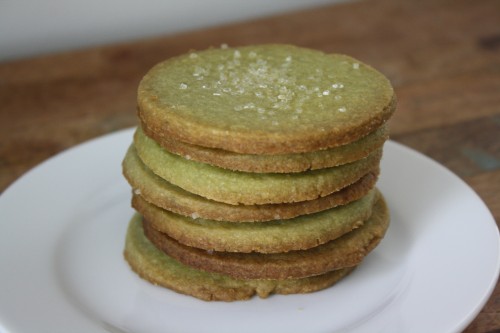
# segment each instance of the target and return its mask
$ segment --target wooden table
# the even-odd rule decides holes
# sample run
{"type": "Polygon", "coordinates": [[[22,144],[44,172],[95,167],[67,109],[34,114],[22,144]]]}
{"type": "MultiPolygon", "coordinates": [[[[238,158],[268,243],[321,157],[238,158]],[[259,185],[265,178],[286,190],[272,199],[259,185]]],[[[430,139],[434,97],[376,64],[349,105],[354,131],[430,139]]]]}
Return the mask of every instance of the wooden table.
{"type": "MultiPolygon", "coordinates": [[[[414,148],[442,163],[466,181],[483,198],[498,222],[500,215],[500,60],[500,0],[468,1],[412,1],[382,0],[357,2],[330,6],[172,36],[168,36],[0,64],[0,191],[29,169],[52,155],[85,140],[136,124],[135,106],[136,88],[141,77],[150,67],[161,60],[194,49],[200,49],[225,43],[232,45],[275,42],[290,43],[322,50],[349,54],[376,67],[388,76],[394,84],[399,101],[398,110],[392,121],[392,139],[414,148]]],[[[499,285],[485,307],[465,332],[498,332],[500,328],[500,289],[499,285]]]]}

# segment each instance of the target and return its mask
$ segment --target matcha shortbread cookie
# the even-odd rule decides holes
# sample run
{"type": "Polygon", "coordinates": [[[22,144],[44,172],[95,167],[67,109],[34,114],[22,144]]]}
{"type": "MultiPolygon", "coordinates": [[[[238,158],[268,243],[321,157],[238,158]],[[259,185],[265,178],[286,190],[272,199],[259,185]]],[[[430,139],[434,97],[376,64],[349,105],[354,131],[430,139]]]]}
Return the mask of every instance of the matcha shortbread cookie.
{"type": "Polygon", "coordinates": [[[207,271],[225,274],[240,279],[277,279],[300,278],[323,274],[330,271],[359,265],[368,253],[375,248],[384,236],[389,224],[389,214],[384,201],[381,196],[374,207],[371,217],[360,227],[336,239],[322,245],[306,250],[272,254],[246,253],[233,253],[208,251],[182,245],[173,239],[151,227],[147,221],[143,221],[145,234],[154,245],[173,258],[187,265],[207,271]]]}
{"type": "Polygon", "coordinates": [[[260,222],[279,219],[288,219],[298,216],[317,212],[354,201],[367,194],[375,186],[379,170],[373,170],[354,183],[332,194],[313,200],[292,203],[257,205],[232,205],[207,199],[198,195],[189,192],[168,182],[155,174],[144,165],[135,152],[135,148],[131,145],[123,162],[123,171],[124,175],[132,187],[135,194],[140,196],[147,201],[152,204],[175,213],[194,218],[200,218],[232,222],[260,222]]]}
{"type": "Polygon", "coordinates": [[[383,197],[376,187],[384,143],[388,137],[388,121],[397,106],[391,83],[377,70],[351,57],[282,44],[267,44],[232,48],[224,47],[192,52],[165,60],[152,68],[140,82],[137,94],[139,125],[122,164],[122,172],[132,188],[132,206],[138,212],[129,224],[124,253],[131,268],[147,281],[205,300],[241,300],[257,295],[264,298],[273,293],[283,294],[312,292],[332,285],[352,271],[379,244],[389,226],[389,213],[383,197]]]}
{"type": "Polygon", "coordinates": [[[220,149],[216,149],[193,145],[181,142],[168,137],[158,135],[151,131],[146,130],[146,134],[168,151],[196,161],[205,163],[232,170],[248,172],[267,173],[287,173],[321,169],[340,165],[352,162],[365,157],[382,146],[388,137],[388,130],[386,124],[361,139],[349,144],[328,149],[310,152],[273,155],[253,154],[244,154],[236,153],[220,149]]]}
{"type": "Polygon", "coordinates": [[[167,255],[154,246],[144,235],[140,215],[135,214],[129,225],[126,237],[124,255],[131,268],[140,276],[151,283],[172,289],[177,292],[193,296],[203,300],[210,301],[218,300],[227,301],[245,300],[257,294],[260,298],[265,298],[274,293],[279,294],[309,293],[326,288],[334,284],[351,272],[354,268],[347,268],[334,271],[321,275],[299,279],[273,280],[265,280],[261,279],[247,280],[236,279],[223,274],[205,272],[180,263],[167,255]]]}
{"type": "Polygon", "coordinates": [[[389,119],[395,108],[395,98],[392,86],[386,77],[371,67],[351,57],[287,45],[259,45],[234,48],[212,49],[171,58],[153,67],[140,82],[138,90],[138,113],[143,125],[157,137],[164,137],[195,145],[247,154],[276,154],[309,152],[344,145],[356,141],[377,129],[389,119]]]}
{"type": "Polygon", "coordinates": [[[134,145],[137,153],[144,164],[156,174],[169,182],[190,192],[213,200],[230,204],[244,204],[248,205],[306,201],[325,196],[341,189],[355,182],[372,170],[378,167],[383,152],[380,148],[366,157],[354,162],[334,167],[317,170],[313,170],[290,174],[266,173],[252,173],[227,170],[204,163],[191,161],[166,151],[157,143],[140,131],[136,131],[134,138],[134,145]]]}
{"type": "Polygon", "coordinates": [[[291,219],[249,223],[237,223],[200,219],[194,219],[173,213],[150,204],[139,196],[134,195],[132,202],[134,208],[157,230],[165,233],[183,244],[201,249],[225,252],[248,252],[275,253],[308,249],[330,241],[360,226],[371,216],[373,205],[379,195],[375,188],[362,198],[346,205],[333,208],[317,213],[297,217],[291,219]]]}

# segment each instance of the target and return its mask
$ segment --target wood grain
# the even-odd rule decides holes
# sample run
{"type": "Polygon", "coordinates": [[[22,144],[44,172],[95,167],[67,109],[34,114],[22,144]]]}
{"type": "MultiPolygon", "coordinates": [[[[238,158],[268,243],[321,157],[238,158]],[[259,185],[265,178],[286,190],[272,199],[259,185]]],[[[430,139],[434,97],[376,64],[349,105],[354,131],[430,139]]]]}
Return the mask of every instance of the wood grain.
{"type": "MultiPolygon", "coordinates": [[[[500,0],[417,1],[381,0],[352,2],[175,35],[89,49],[0,64],[0,191],[29,169],[54,154],[88,139],[136,124],[135,97],[137,84],[144,73],[157,62],[192,49],[201,49],[226,43],[233,45],[276,42],[297,44],[330,52],[347,53],[372,65],[387,75],[394,84],[399,102],[398,110],[391,122],[392,138],[418,150],[442,163],[466,181],[487,203],[498,223],[500,214],[500,0]]],[[[498,332],[500,328],[500,290],[499,285],[485,307],[465,332],[470,333],[498,332]]]]}

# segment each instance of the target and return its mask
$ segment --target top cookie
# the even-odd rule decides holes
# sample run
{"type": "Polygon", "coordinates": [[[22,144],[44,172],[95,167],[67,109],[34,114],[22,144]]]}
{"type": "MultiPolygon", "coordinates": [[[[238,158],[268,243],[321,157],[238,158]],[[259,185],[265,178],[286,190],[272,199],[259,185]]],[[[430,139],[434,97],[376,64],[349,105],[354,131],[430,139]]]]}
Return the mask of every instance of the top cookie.
{"type": "Polygon", "coordinates": [[[358,140],[382,125],[392,114],[395,108],[394,92],[388,80],[380,73],[369,66],[345,55],[327,54],[319,51],[287,45],[259,45],[245,47],[213,49],[191,53],[166,60],[152,68],[141,81],[138,91],[139,115],[144,126],[154,133],[190,144],[248,154],[276,154],[309,152],[339,146],[358,140]]]}

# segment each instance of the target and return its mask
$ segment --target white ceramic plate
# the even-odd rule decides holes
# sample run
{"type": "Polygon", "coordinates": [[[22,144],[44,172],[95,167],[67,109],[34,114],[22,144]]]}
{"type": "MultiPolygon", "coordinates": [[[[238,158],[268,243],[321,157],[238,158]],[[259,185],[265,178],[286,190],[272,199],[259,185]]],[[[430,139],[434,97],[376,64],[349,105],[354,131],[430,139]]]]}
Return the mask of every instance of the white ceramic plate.
{"type": "Polygon", "coordinates": [[[332,288],[307,295],[273,296],[265,300],[255,298],[249,301],[229,303],[200,301],[147,283],[131,272],[122,256],[126,227],[133,212],[129,205],[130,189],[121,175],[121,161],[132,138],[132,130],[126,130],[82,144],[42,163],[15,182],[0,198],[0,332],[10,333],[101,332],[274,332],[385,332],[460,332],[478,313],[490,295],[497,281],[499,270],[499,233],[493,218],[479,197],[462,181],[443,167],[420,154],[393,142],[386,144],[379,187],[385,195],[392,213],[392,224],[385,239],[357,270],[332,288]]]}

